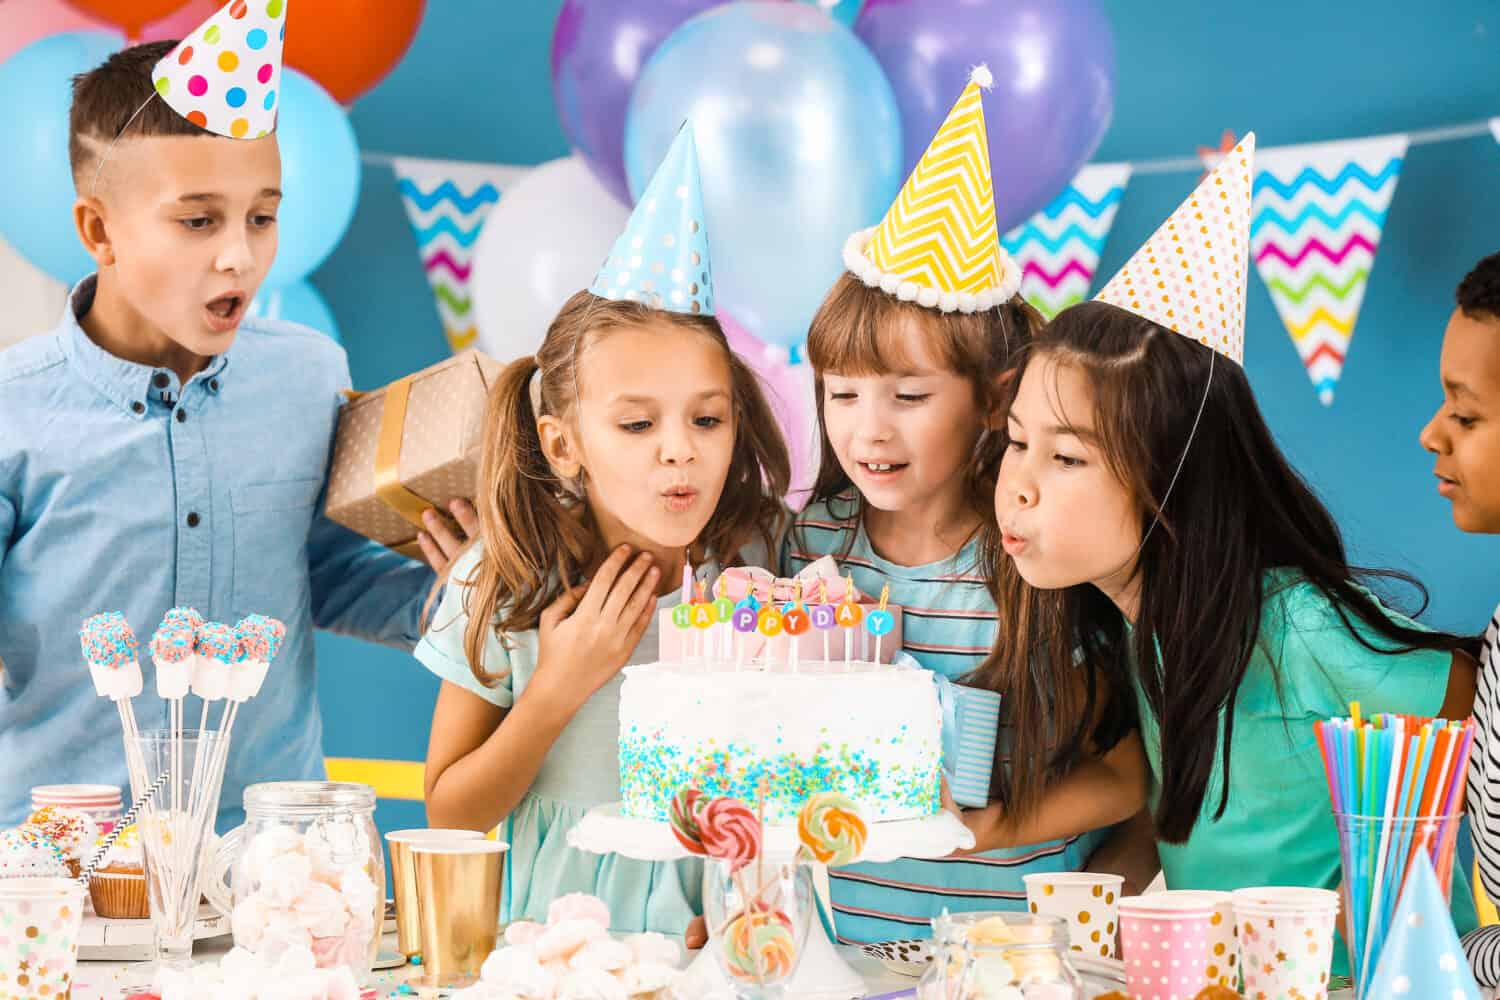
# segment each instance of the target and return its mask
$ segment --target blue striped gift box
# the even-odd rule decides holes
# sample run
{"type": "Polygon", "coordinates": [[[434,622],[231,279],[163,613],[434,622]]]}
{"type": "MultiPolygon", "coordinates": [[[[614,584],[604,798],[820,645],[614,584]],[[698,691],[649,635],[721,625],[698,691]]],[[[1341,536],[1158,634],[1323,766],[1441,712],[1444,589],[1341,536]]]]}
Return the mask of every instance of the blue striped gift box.
{"type": "MultiPolygon", "coordinates": [[[[999,693],[956,684],[951,685],[957,734],[956,747],[945,763],[954,800],[960,806],[978,808],[988,805],[996,742],[999,730],[1001,697],[999,693]]],[[[944,740],[951,749],[956,741],[944,740]]]]}

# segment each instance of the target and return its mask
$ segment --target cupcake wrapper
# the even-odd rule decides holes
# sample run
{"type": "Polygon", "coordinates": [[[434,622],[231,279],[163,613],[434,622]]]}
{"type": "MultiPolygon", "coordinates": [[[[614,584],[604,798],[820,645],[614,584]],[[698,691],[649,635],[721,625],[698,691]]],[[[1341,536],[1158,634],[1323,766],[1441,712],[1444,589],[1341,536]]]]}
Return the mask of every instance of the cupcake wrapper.
{"type": "Polygon", "coordinates": [[[149,919],[149,912],[145,874],[119,874],[95,873],[90,882],[89,890],[95,911],[100,917],[119,919],[149,919]]]}

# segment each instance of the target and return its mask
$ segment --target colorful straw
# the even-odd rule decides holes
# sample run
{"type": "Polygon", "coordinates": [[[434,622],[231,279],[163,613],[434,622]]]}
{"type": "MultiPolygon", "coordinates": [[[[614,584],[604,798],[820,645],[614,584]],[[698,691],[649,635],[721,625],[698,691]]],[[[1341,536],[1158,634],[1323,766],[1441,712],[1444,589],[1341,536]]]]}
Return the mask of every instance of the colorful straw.
{"type": "Polygon", "coordinates": [[[1455,721],[1389,714],[1363,718],[1357,702],[1352,704],[1350,715],[1313,724],[1328,781],[1333,812],[1347,819],[1340,833],[1348,907],[1348,922],[1352,968],[1362,998],[1391,927],[1401,890],[1418,851],[1426,851],[1441,879],[1451,878],[1454,849],[1463,801],[1462,790],[1474,736],[1473,720],[1455,721]]]}

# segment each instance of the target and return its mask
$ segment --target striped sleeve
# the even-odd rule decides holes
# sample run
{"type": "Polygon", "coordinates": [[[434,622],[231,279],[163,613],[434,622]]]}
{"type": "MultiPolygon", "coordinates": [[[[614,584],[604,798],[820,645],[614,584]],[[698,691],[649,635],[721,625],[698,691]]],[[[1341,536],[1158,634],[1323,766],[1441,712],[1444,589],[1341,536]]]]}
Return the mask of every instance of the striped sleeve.
{"type": "MultiPolygon", "coordinates": [[[[1470,815],[1475,853],[1482,885],[1491,899],[1500,899],[1500,757],[1500,735],[1500,715],[1496,701],[1496,671],[1500,669],[1500,610],[1496,611],[1486,632],[1481,655],[1474,708],[1475,738],[1467,779],[1467,804],[1470,815]]],[[[1488,988],[1500,986],[1500,927],[1485,927],[1472,932],[1464,938],[1463,944],[1478,984],[1488,988]]]]}

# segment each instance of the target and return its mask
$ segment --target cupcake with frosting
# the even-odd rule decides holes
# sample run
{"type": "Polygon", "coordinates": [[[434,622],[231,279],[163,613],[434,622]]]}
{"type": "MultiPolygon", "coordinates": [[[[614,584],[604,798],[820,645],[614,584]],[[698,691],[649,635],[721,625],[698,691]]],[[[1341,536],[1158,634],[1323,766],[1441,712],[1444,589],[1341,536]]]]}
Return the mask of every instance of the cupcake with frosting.
{"type": "Polygon", "coordinates": [[[35,828],[22,827],[15,829],[0,831],[0,878],[49,877],[68,877],[70,873],[61,851],[56,844],[35,828]]]}
{"type": "Polygon", "coordinates": [[[143,854],[138,831],[132,824],[122,830],[90,879],[89,888],[95,911],[100,917],[119,919],[148,919],[149,913],[143,854]]]}
{"type": "Polygon", "coordinates": [[[37,830],[59,848],[72,876],[77,877],[80,873],[82,864],[87,860],[86,853],[91,851],[99,836],[99,831],[96,821],[88,814],[80,810],[58,806],[47,806],[32,812],[25,825],[37,830]]]}

